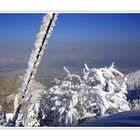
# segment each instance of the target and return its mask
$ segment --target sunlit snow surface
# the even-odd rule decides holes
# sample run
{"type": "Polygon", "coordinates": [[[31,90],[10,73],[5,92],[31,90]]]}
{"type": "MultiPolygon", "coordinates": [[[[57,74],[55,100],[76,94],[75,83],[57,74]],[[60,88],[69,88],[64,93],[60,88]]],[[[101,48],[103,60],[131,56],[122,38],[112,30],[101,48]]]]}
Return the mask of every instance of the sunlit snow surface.
{"type": "Polygon", "coordinates": [[[78,125],[81,127],[140,127],[140,111],[126,111],[128,112],[123,112],[115,114],[112,115],[107,117],[92,121],[90,121],[82,125],[78,125]]]}

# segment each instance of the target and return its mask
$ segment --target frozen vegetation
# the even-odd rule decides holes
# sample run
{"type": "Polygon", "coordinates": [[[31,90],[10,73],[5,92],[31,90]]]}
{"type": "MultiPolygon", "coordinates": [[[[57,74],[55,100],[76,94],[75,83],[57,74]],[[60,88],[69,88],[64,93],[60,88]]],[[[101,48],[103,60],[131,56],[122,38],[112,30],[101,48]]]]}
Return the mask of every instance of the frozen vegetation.
{"type": "MultiPolygon", "coordinates": [[[[31,85],[28,94],[32,96],[26,96],[22,104],[26,103],[27,105],[26,111],[20,110],[19,114],[14,126],[36,127],[43,126],[41,127],[50,126],[78,126],[87,122],[91,120],[98,120],[99,118],[103,118],[117,113],[134,110],[140,110],[140,100],[136,99],[130,102],[127,96],[128,94],[126,82],[127,82],[127,77],[125,76],[115,68],[113,63],[110,67],[100,68],[99,69],[93,68],[89,68],[85,63],[85,67],[83,69],[83,76],[81,77],[78,75],[72,74],[65,66],[64,68],[65,74],[66,72],[66,77],[62,80],[55,79],[56,85],[49,88],[46,87],[40,83],[34,80],[31,85]]],[[[1,106],[0,109],[0,126],[11,126],[13,115],[15,113],[6,113],[1,106]]],[[[17,95],[15,101],[15,107],[17,104],[17,95]]]]}
{"type": "Polygon", "coordinates": [[[71,73],[65,66],[64,69],[66,75],[63,80],[55,79],[56,85],[49,88],[34,80],[37,69],[42,57],[44,50],[52,31],[55,24],[57,18],[57,14],[50,13],[45,15],[41,24],[39,33],[38,33],[34,48],[32,52],[28,63],[28,67],[25,74],[23,78],[23,83],[14,101],[14,110],[10,113],[6,113],[0,105],[0,126],[17,127],[21,126],[24,127],[36,127],[59,126],[78,126],[87,122],[91,120],[95,120],[109,116],[117,113],[140,109],[139,90],[139,86],[138,82],[131,80],[135,77],[134,74],[128,76],[129,79],[119,71],[115,68],[114,63],[109,67],[101,68],[98,69],[94,68],[90,68],[85,64],[83,71],[83,76],[81,77],[78,75],[71,73]],[[136,96],[134,98],[134,91],[136,96]]]}

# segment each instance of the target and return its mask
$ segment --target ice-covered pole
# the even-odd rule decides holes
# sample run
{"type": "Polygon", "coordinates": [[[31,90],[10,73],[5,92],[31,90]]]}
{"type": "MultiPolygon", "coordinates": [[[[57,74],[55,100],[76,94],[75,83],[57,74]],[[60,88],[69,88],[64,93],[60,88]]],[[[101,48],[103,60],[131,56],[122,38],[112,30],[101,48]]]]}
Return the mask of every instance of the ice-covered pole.
{"type": "Polygon", "coordinates": [[[57,19],[58,14],[54,13],[51,13],[47,14],[43,17],[42,24],[41,24],[39,33],[37,34],[37,38],[35,44],[35,46],[33,50],[29,59],[28,66],[28,67],[24,76],[23,83],[19,94],[18,99],[16,102],[15,108],[14,110],[14,114],[12,122],[12,125],[13,127],[18,117],[18,113],[19,114],[22,102],[22,101],[24,98],[28,93],[29,86],[31,85],[32,80],[34,77],[37,69],[42,57],[45,47],[45,46],[48,42],[48,40],[52,32],[54,26],[57,19]]]}

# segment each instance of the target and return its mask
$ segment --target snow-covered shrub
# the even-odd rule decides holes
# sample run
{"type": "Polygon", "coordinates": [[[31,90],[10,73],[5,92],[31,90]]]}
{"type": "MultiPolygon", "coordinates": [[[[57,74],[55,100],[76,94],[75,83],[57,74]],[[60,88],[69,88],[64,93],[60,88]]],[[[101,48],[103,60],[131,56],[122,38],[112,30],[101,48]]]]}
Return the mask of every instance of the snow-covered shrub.
{"type": "Polygon", "coordinates": [[[84,78],[83,76],[84,82],[88,87],[89,92],[88,93],[92,95],[95,99],[97,104],[100,109],[100,114],[103,115],[107,113],[115,113],[129,110],[129,106],[126,98],[127,90],[126,83],[125,85],[126,79],[122,73],[115,69],[114,65],[113,63],[110,67],[106,68],[95,69],[95,68],[90,69],[86,66],[85,65],[84,74],[84,78]]]}
{"type": "Polygon", "coordinates": [[[90,70],[86,64],[83,70],[83,79],[79,75],[71,74],[65,66],[64,69],[68,75],[61,81],[55,78],[56,85],[47,90],[45,90],[38,102],[31,104],[27,117],[28,121],[27,126],[75,126],[85,118],[90,118],[88,117],[96,118],[100,116],[108,115],[116,113],[130,110],[126,97],[127,92],[125,83],[126,79],[123,74],[116,70],[113,64],[109,67],[97,69],[93,68],[90,70]]]}
{"type": "MultiPolygon", "coordinates": [[[[65,78],[62,80],[55,79],[56,85],[57,86],[53,86],[49,89],[44,86],[41,86],[42,90],[38,90],[40,86],[40,84],[35,84],[36,82],[34,81],[32,86],[30,86],[29,90],[31,96],[26,96],[22,102],[28,102],[27,106],[27,111],[25,112],[20,111],[17,119],[14,126],[27,126],[31,127],[46,126],[76,126],[81,123],[91,118],[97,119],[96,118],[116,113],[130,110],[129,103],[126,98],[127,90],[126,83],[125,85],[126,80],[125,76],[116,69],[113,64],[110,67],[100,68],[99,69],[93,68],[90,69],[85,63],[85,67],[83,70],[83,75],[82,79],[79,75],[71,74],[69,70],[65,66],[64,69],[67,74],[65,78]],[[35,94],[36,90],[39,91],[40,96],[31,97],[35,94]],[[34,90],[31,88],[35,87],[38,89],[34,90]]],[[[14,102],[15,106],[15,111],[19,100],[17,95],[14,102]]],[[[136,109],[140,106],[136,102],[133,106],[133,110],[136,109]]],[[[13,126],[10,118],[7,125],[13,126]]],[[[2,121],[4,117],[0,117],[2,121]]],[[[3,116],[5,115],[0,115],[3,116]]]]}
{"type": "MultiPolygon", "coordinates": [[[[127,93],[126,80],[125,76],[116,69],[113,64],[110,67],[100,68],[99,69],[93,68],[90,69],[85,63],[85,67],[83,70],[83,75],[82,79],[79,75],[71,74],[69,70],[65,66],[64,69],[67,74],[65,78],[62,80],[55,79],[56,85],[57,86],[53,86],[49,89],[42,85],[42,86],[37,82],[34,81],[32,86],[28,89],[30,92],[29,94],[33,96],[26,96],[22,102],[22,103],[27,102],[27,111],[23,112],[20,110],[17,118],[15,122],[14,126],[25,126],[29,127],[48,126],[75,126],[86,121],[91,118],[96,119],[100,117],[116,113],[130,110],[130,108],[133,110],[139,109],[140,103],[137,101],[133,102],[133,107],[127,99],[126,96],[127,93]],[[39,96],[36,94],[41,94],[39,96]],[[37,93],[36,90],[39,92],[37,93]]],[[[13,126],[13,122],[11,118],[7,115],[7,119],[5,113],[1,107],[0,110],[0,126],[13,126]]],[[[17,95],[14,102],[15,110],[12,116],[14,115],[18,104],[19,106],[19,100],[17,95]]]]}
{"type": "Polygon", "coordinates": [[[0,127],[4,126],[8,126],[7,125],[6,112],[4,110],[0,104],[0,127]]]}
{"type": "Polygon", "coordinates": [[[135,99],[131,102],[130,103],[131,110],[140,110],[140,99],[135,99]]]}
{"type": "Polygon", "coordinates": [[[34,127],[43,126],[41,125],[42,123],[41,124],[42,119],[42,115],[40,103],[40,100],[36,101],[38,102],[33,103],[29,106],[28,111],[26,115],[26,117],[25,124],[23,125],[30,127],[34,127]]]}

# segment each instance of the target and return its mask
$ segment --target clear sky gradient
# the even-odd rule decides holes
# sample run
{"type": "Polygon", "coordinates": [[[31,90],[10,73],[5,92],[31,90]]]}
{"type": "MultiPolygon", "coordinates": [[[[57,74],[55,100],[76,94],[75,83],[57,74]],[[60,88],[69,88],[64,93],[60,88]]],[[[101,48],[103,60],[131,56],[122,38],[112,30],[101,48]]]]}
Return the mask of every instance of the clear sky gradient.
{"type": "MultiPolygon", "coordinates": [[[[72,69],[77,70],[82,67],[85,62],[89,63],[90,66],[94,67],[99,67],[103,66],[108,65],[113,61],[115,61],[120,69],[131,70],[135,70],[140,69],[140,65],[139,61],[140,57],[140,14],[94,14],[60,14],[58,18],[57,22],[52,35],[49,41],[48,48],[48,52],[46,51],[42,62],[40,66],[40,70],[44,71],[46,67],[49,67],[48,70],[56,72],[55,69],[62,69],[62,65],[67,65],[72,69]]],[[[15,65],[19,65],[17,69],[25,69],[28,58],[31,51],[34,46],[36,35],[39,30],[40,23],[44,14],[0,14],[0,58],[1,56],[0,64],[3,69],[4,66],[9,67],[15,65]],[[8,61],[8,60],[13,57],[13,60],[8,61]],[[24,58],[25,62],[21,63],[24,58]],[[17,58],[19,58],[17,63],[17,58]]]]}
{"type": "MultiPolygon", "coordinates": [[[[58,18],[57,25],[54,32],[55,36],[51,37],[56,41],[61,41],[90,42],[99,42],[103,43],[105,42],[114,43],[118,42],[123,43],[140,43],[140,38],[139,40],[140,34],[140,14],[60,14],[58,18]]],[[[11,41],[11,40],[26,41],[31,41],[34,39],[34,35],[37,33],[40,22],[42,20],[43,14],[0,14],[0,39],[5,41],[7,39],[11,41]]]]}

